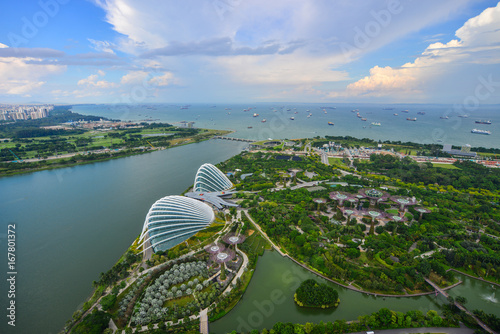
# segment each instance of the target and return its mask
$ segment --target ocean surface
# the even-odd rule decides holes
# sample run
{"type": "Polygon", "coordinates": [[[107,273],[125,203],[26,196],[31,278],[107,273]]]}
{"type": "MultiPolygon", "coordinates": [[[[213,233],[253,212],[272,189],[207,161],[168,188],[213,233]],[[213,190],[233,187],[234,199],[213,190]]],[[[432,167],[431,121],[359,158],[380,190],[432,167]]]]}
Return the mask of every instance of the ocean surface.
{"type": "MultiPolygon", "coordinates": [[[[216,163],[227,159],[241,151],[247,143],[218,140],[209,141],[103,162],[0,178],[0,253],[5,255],[7,224],[16,224],[16,328],[8,326],[6,316],[0,323],[0,333],[58,333],[73,313],[92,292],[92,280],[97,280],[100,273],[110,269],[141,231],[144,218],[149,208],[157,199],[170,194],[179,194],[192,184],[197,168],[205,162],[216,163]]],[[[474,146],[499,147],[500,119],[495,106],[480,107],[467,118],[459,118],[451,111],[448,120],[439,119],[450,109],[446,106],[428,105],[339,105],[317,104],[193,105],[189,106],[156,104],[152,105],[80,105],[73,108],[76,112],[126,120],[159,120],[178,124],[182,121],[194,121],[197,127],[235,130],[233,136],[252,139],[289,138],[335,135],[431,143],[439,141],[456,145],[470,144],[474,146]],[[473,128],[490,129],[492,136],[473,135],[469,132],[473,128]],[[474,119],[492,120],[492,125],[475,125],[474,119]],[[358,119],[352,109],[358,109],[367,122],[358,119]],[[418,117],[416,122],[405,121],[406,117],[418,117]],[[380,126],[369,126],[373,122],[381,122],[380,126]],[[329,121],[336,125],[328,126],[329,121]]],[[[0,307],[6,312],[8,286],[5,278],[0,281],[0,307]]],[[[7,268],[7,257],[0,257],[0,267],[7,268]]],[[[496,297],[486,290],[483,294],[496,303],[496,297]]]]}
{"type": "Polygon", "coordinates": [[[469,144],[475,147],[489,147],[500,148],[500,105],[484,105],[468,110],[463,106],[428,104],[328,104],[309,104],[299,103],[291,104],[255,103],[253,104],[194,104],[190,105],[158,104],[131,105],[127,104],[107,105],[75,105],[72,110],[79,113],[97,115],[115,119],[138,121],[143,120],[156,120],[179,125],[181,121],[194,122],[194,127],[234,130],[232,136],[249,139],[262,140],[270,138],[277,139],[289,139],[329,135],[336,136],[349,136],[379,140],[406,141],[430,144],[450,144],[458,146],[469,144]],[[491,135],[471,134],[472,129],[490,130],[491,135]],[[490,120],[492,125],[476,124],[475,120],[490,120]],[[359,110],[359,115],[367,121],[362,121],[353,110],[359,110]],[[407,118],[416,118],[416,121],[408,121],[407,118]],[[335,126],[330,126],[327,122],[333,122],[335,126]],[[380,126],[372,125],[380,122],[380,126]]]}

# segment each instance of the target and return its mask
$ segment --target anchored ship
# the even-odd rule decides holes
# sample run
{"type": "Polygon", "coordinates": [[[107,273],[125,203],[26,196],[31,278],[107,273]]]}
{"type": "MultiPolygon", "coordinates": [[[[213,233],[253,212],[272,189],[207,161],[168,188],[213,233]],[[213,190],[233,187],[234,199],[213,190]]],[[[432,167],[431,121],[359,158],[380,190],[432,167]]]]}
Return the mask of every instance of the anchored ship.
{"type": "Polygon", "coordinates": [[[487,130],[473,129],[472,128],[471,133],[477,134],[490,135],[491,135],[491,132],[487,130]]]}

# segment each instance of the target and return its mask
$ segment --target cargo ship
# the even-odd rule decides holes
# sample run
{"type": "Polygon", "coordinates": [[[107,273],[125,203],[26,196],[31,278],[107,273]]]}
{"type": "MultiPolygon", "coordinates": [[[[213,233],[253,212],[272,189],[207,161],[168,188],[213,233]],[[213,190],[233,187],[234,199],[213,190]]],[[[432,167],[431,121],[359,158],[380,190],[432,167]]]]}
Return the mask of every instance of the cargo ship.
{"type": "Polygon", "coordinates": [[[377,122],[372,122],[371,125],[374,126],[381,126],[381,123],[377,122]]]}
{"type": "Polygon", "coordinates": [[[490,135],[491,135],[491,132],[487,130],[473,129],[472,128],[471,133],[477,134],[490,135]]]}
{"type": "Polygon", "coordinates": [[[486,121],[480,120],[476,120],[475,123],[478,124],[492,124],[490,120],[486,121]]]}
{"type": "Polygon", "coordinates": [[[407,121],[417,121],[417,118],[406,118],[407,121]]]}
{"type": "Polygon", "coordinates": [[[328,122],[328,125],[333,126],[335,124],[332,122],[328,122]]]}

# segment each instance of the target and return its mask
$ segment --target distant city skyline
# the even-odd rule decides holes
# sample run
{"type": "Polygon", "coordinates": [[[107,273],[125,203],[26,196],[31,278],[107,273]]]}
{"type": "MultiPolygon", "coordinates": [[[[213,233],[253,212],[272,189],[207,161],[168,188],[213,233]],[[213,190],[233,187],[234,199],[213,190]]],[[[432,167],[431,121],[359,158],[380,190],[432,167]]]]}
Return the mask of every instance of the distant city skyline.
{"type": "Polygon", "coordinates": [[[26,0],[21,3],[3,2],[0,8],[0,104],[61,103],[212,103],[303,102],[334,103],[352,102],[381,103],[449,103],[475,108],[482,104],[500,104],[500,2],[487,0],[465,0],[421,1],[399,0],[351,2],[341,1],[300,0],[252,1],[235,0],[179,1],[94,0],[84,1],[54,0],[26,0]]]}

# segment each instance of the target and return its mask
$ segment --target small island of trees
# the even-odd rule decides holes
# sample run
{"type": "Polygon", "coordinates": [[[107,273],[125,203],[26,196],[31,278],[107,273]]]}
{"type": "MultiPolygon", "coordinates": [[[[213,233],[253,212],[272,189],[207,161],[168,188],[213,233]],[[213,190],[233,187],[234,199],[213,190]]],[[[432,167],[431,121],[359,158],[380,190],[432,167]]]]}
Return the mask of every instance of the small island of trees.
{"type": "Polygon", "coordinates": [[[302,307],[325,308],[337,307],[340,301],[338,297],[338,292],[331,287],[323,283],[319,283],[312,279],[308,279],[301,283],[294,296],[294,299],[297,304],[302,307]]]}

